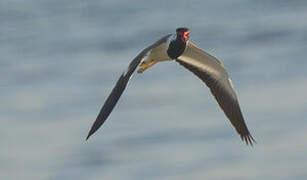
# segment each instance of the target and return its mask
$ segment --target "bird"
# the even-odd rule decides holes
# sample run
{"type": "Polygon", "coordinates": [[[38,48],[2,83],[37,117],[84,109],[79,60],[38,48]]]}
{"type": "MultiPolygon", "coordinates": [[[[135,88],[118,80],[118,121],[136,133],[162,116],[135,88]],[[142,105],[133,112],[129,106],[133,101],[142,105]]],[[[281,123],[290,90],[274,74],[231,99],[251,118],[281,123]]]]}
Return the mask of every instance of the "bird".
{"type": "Polygon", "coordinates": [[[169,34],[163,37],[141,51],[130,63],[127,69],[122,73],[115,86],[106,100],[100,111],[89,132],[86,140],[99,129],[106,120],[112,111],[122,94],[126,88],[129,81],[137,68],[139,67],[137,73],[142,73],[147,69],[159,62],[166,61],[175,61],[190,71],[206,84],[215,98],[218,104],[237,132],[245,143],[252,146],[256,142],[250,133],[245,122],[232,81],[225,68],[223,62],[203,50],[191,42],[190,38],[190,29],[186,27],[180,27],[176,29],[176,34],[169,34]]]}

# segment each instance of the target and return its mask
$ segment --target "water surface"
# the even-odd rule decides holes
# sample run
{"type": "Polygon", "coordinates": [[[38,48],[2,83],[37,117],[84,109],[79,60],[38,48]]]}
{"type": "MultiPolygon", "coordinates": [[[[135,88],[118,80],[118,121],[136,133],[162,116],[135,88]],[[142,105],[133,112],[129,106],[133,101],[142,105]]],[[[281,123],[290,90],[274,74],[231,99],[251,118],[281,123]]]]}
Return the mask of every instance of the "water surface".
{"type": "Polygon", "coordinates": [[[0,4],[0,89],[1,93],[0,116],[2,124],[0,128],[1,145],[0,152],[0,179],[29,179],[33,180],[78,179],[141,179],[214,179],[306,179],[307,155],[306,129],[307,103],[307,52],[307,3],[303,1],[245,1],[241,0],[201,1],[97,1],[73,0],[59,1],[18,1],[2,0],[0,4]],[[254,148],[245,146],[222,112],[204,84],[191,73],[173,61],[159,64],[140,75],[135,76],[113,112],[102,128],[86,143],[85,138],[92,123],[120,74],[141,49],[168,33],[173,33],[177,26],[188,26],[191,30],[191,40],[210,53],[223,61],[233,80],[248,127],[258,143],[254,148]]]}

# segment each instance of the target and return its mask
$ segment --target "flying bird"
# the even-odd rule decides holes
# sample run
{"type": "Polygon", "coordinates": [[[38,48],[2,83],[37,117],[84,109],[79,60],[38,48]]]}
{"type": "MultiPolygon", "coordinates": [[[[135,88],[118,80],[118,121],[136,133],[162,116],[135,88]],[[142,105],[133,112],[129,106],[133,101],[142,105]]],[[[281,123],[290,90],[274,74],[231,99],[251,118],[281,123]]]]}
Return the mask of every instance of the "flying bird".
{"type": "Polygon", "coordinates": [[[230,78],[222,62],[198,47],[189,40],[190,30],[187,28],[176,28],[176,34],[169,34],[163,37],[139,53],[132,61],[127,68],[121,75],[111,93],[108,97],[95,121],[90,130],[86,139],[87,139],[101,127],[112,111],[126,87],[134,72],[139,65],[138,73],[142,73],[155,64],[162,61],[175,61],[193,73],[207,85],[221,108],[242,139],[247,144],[253,145],[255,141],[251,135],[247,127],[242,114],[234,87],[230,78]]]}

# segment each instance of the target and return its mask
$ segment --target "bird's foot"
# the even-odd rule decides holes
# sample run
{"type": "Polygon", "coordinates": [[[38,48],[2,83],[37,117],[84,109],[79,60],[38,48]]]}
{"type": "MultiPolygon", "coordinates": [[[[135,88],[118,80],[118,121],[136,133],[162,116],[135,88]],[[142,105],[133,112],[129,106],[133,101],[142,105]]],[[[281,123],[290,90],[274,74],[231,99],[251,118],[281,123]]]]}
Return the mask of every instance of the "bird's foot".
{"type": "Polygon", "coordinates": [[[140,73],[142,73],[147,69],[157,63],[156,61],[152,60],[148,61],[144,61],[138,66],[140,66],[140,70],[139,68],[137,72],[140,73]]]}

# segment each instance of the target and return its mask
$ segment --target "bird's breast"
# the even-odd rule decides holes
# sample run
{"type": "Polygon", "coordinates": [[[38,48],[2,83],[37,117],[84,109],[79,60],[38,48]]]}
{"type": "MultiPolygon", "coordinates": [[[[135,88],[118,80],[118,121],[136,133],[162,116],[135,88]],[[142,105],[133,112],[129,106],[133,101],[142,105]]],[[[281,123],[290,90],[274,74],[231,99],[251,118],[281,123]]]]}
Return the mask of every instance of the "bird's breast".
{"type": "Polygon", "coordinates": [[[169,44],[167,51],[168,56],[172,59],[176,59],[181,55],[182,55],[186,47],[186,43],[185,43],[178,39],[171,41],[169,44]]]}

